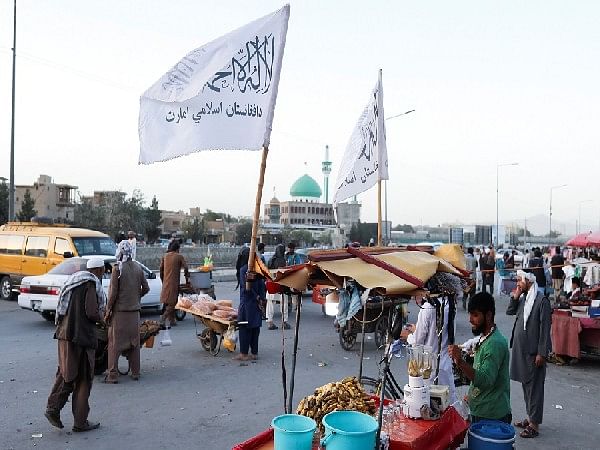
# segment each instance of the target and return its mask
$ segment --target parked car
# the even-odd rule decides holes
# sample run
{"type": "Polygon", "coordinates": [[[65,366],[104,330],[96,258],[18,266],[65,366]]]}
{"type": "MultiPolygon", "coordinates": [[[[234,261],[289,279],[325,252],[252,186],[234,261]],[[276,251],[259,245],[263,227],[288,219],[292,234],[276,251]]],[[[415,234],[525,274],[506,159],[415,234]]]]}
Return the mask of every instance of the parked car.
{"type": "MultiPolygon", "coordinates": [[[[47,273],[42,275],[24,277],[21,282],[18,304],[21,308],[39,312],[46,320],[53,321],[60,292],[69,275],[81,270],[86,270],[88,258],[77,257],[68,259],[59,264],[47,273]]],[[[141,300],[142,310],[152,309],[161,310],[160,295],[162,284],[160,278],[144,265],[136,261],[142,269],[148,282],[150,290],[141,300]]],[[[102,281],[104,292],[108,295],[112,265],[117,261],[113,258],[104,258],[106,271],[102,281]]]]}
{"type": "Polygon", "coordinates": [[[28,276],[42,275],[65,259],[77,256],[82,257],[86,256],[109,257],[115,255],[116,246],[113,240],[106,234],[96,231],[79,228],[73,228],[59,224],[49,224],[34,222],[10,222],[0,227],[0,298],[4,300],[11,300],[13,293],[19,293],[19,285],[23,277],[28,276]]]}

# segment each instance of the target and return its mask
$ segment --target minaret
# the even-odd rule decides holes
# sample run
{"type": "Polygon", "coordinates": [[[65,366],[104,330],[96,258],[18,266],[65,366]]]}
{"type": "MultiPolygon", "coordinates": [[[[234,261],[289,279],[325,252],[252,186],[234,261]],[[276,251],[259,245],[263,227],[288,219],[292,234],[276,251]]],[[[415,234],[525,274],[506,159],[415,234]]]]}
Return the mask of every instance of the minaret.
{"type": "Polygon", "coordinates": [[[324,176],[324,185],[325,199],[325,203],[328,204],[328,180],[331,170],[332,163],[329,159],[329,148],[327,144],[325,150],[325,159],[322,163],[322,172],[324,176]]]}

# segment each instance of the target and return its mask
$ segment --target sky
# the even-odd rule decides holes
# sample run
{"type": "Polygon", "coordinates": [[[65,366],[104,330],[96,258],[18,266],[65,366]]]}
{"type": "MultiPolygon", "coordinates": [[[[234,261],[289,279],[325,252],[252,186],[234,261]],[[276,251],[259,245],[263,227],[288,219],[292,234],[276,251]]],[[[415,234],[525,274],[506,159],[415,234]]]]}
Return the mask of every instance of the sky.
{"type": "MultiPolygon", "coordinates": [[[[553,220],[572,233],[581,212],[582,229],[598,228],[600,220],[600,183],[598,158],[600,147],[600,1],[403,1],[292,1],[290,17],[262,201],[274,196],[286,201],[292,183],[306,172],[322,184],[321,166],[325,145],[329,145],[334,181],[348,140],[382,68],[385,117],[415,109],[413,113],[386,121],[389,169],[387,217],[395,224],[492,223],[496,220],[496,165],[515,163],[519,165],[499,167],[499,223],[511,223],[548,214],[551,186],[568,185],[553,191],[553,220]]],[[[102,0],[18,0],[15,157],[15,184],[32,184],[41,173],[51,175],[55,182],[77,185],[84,196],[96,190],[141,190],[149,201],[156,194],[161,209],[184,210],[194,206],[246,216],[253,212],[261,152],[203,152],[150,166],[139,166],[138,116],[140,95],[187,52],[284,5],[280,1],[102,0]]],[[[0,176],[9,177],[10,145],[12,44],[12,0],[0,0],[0,176]]],[[[376,187],[360,195],[363,221],[376,221],[377,196],[376,187]]]]}

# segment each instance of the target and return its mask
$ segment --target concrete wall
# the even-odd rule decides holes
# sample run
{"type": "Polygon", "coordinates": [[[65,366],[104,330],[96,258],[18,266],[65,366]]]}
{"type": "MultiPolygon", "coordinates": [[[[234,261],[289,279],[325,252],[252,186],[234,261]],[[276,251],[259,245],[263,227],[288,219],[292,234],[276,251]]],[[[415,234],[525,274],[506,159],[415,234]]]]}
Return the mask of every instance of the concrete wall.
{"type": "MultiPolygon", "coordinates": [[[[211,247],[213,262],[216,268],[221,267],[235,267],[235,262],[240,251],[241,247],[211,247]]],[[[158,270],[160,265],[160,259],[166,252],[166,248],[158,247],[137,247],[137,259],[149,268],[153,270],[158,270]]],[[[179,252],[184,256],[189,266],[203,265],[204,257],[208,255],[208,246],[201,246],[192,248],[182,247],[179,252]]]]}

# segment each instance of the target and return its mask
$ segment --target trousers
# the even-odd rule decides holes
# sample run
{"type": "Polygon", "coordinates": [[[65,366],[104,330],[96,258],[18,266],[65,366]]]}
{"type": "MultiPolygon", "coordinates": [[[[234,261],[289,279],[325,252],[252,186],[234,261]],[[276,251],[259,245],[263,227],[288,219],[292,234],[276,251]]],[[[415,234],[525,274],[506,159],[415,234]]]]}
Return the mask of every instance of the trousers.
{"type": "Polygon", "coordinates": [[[543,367],[535,369],[535,374],[531,381],[527,383],[522,383],[523,394],[526,407],[526,411],[530,421],[538,425],[542,423],[543,417],[544,395],[544,390],[546,370],[545,364],[543,367]]]}
{"type": "Polygon", "coordinates": [[[286,297],[282,294],[267,294],[267,300],[266,315],[267,321],[272,322],[274,317],[275,302],[278,296],[280,303],[280,308],[283,322],[287,322],[288,316],[288,302],[286,297]]]}
{"type": "Polygon", "coordinates": [[[72,382],[66,382],[58,368],[55,381],[47,401],[47,411],[56,412],[60,412],[65,405],[70,395],[72,394],[72,411],[74,419],[74,426],[79,427],[83,427],[86,423],[89,412],[89,398],[92,386],[92,373],[93,369],[89,365],[86,353],[82,351],[82,355],[79,362],[79,368],[77,377],[72,382]]]}
{"type": "Polygon", "coordinates": [[[249,349],[254,356],[258,353],[258,344],[260,331],[260,327],[249,328],[247,327],[242,327],[239,330],[240,354],[246,354],[247,356],[249,349]]]}
{"type": "Polygon", "coordinates": [[[168,303],[164,305],[164,311],[162,315],[161,314],[160,323],[165,325],[165,321],[168,320],[170,325],[174,324],[176,320],[175,315],[175,305],[173,304],[168,304],[168,303]]]}

